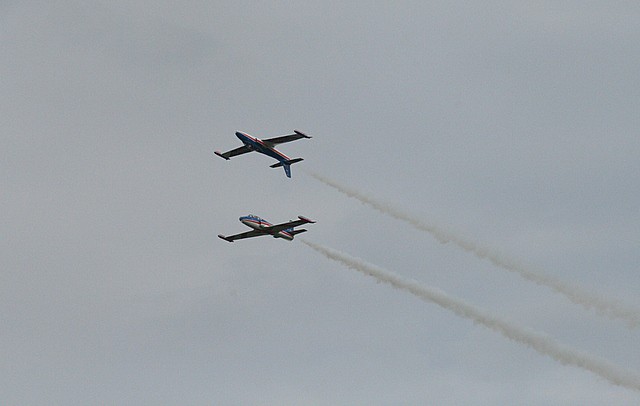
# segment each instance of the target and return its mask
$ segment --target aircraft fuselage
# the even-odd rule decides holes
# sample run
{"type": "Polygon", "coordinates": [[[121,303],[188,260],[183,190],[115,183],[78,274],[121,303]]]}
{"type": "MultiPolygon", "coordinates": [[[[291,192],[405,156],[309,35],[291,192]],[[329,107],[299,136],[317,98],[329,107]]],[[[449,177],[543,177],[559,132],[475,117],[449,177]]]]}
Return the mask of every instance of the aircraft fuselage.
{"type": "Polygon", "coordinates": [[[284,163],[292,159],[280,152],[271,146],[267,145],[265,142],[244,132],[237,131],[235,134],[247,147],[256,152],[262,153],[284,163]]]}
{"type": "MultiPolygon", "coordinates": [[[[263,219],[256,216],[248,215],[250,216],[243,216],[239,218],[240,222],[249,227],[256,230],[263,230],[273,225],[273,224],[263,219]]],[[[274,238],[282,238],[289,241],[293,240],[293,235],[289,232],[293,229],[286,229],[281,231],[271,234],[274,238]]]]}

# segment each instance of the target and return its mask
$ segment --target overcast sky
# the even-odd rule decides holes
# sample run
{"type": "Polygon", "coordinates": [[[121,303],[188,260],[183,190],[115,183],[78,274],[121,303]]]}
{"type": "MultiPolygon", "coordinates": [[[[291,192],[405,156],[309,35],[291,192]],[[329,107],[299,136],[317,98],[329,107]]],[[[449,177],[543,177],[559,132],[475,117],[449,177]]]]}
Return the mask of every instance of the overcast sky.
{"type": "Polygon", "coordinates": [[[317,220],[302,237],[350,254],[463,299],[491,313],[632,370],[640,371],[640,331],[582,309],[559,296],[353,200],[317,181],[304,171],[315,171],[552,276],[640,308],[640,16],[637,1],[334,2],[100,1],[0,2],[0,138],[0,404],[60,404],[310,404],[637,405],[640,395],[578,368],[563,365],[483,327],[329,261],[300,242],[262,237],[228,244],[215,236],[246,231],[237,218],[250,212],[277,223],[302,215],[317,220]],[[296,127],[314,138],[280,146],[285,154],[306,159],[292,166],[292,180],[266,156],[250,153],[225,162],[212,152],[238,147],[237,129],[264,138],[290,133],[296,127]]]}

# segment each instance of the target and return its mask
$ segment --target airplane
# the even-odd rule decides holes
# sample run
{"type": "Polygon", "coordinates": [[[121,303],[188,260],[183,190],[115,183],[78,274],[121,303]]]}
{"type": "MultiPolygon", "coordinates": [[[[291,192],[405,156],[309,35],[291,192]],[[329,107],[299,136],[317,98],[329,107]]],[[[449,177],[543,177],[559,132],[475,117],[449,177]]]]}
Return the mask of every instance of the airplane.
{"type": "Polygon", "coordinates": [[[270,235],[276,238],[282,238],[289,241],[293,240],[295,235],[308,231],[303,229],[294,230],[294,227],[309,223],[314,223],[316,222],[302,216],[298,216],[298,220],[293,220],[283,223],[274,225],[263,219],[254,215],[250,214],[245,216],[240,217],[239,221],[253,229],[250,231],[229,236],[225,236],[219,233],[218,237],[229,242],[232,242],[236,240],[266,235],[270,235]]]}
{"type": "Polygon", "coordinates": [[[294,129],[294,134],[286,135],[262,140],[243,132],[238,131],[234,134],[242,141],[244,145],[235,149],[222,153],[219,151],[215,151],[215,154],[227,160],[234,156],[244,154],[253,151],[267,155],[279,161],[279,162],[269,166],[272,168],[283,167],[287,177],[291,178],[290,165],[301,161],[304,159],[300,158],[291,159],[273,147],[278,144],[289,142],[303,138],[311,139],[312,137],[294,129]]]}

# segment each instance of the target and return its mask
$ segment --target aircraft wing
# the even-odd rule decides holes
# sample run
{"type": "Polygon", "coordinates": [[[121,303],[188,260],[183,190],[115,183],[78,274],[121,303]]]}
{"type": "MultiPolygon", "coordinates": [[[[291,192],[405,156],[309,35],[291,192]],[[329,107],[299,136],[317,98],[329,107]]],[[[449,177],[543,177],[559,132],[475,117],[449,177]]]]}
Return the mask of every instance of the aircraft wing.
{"type": "Polygon", "coordinates": [[[229,242],[232,242],[239,239],[242,239],[254,237],[265,235],[266,233],[262,231],[256,230],[253,230],[249,231],[229,236],[219,235],[218,236],[218,237],[225,240],[229,242]]]}
{"type": "Polygon", "coordinates": [[[229,160],[229,158],[235,156],[251,152],[251,149],[249,148],[245,145],[242,146],[237,148],[223,153],[218,152],[220,151],[215,151],[215,154],[225,159],[229,160]]]}
{"type": "Polygon", "coordinates": [[[304,224],[311,223],[315,223],[315,221],[309,219],[302,216],[298,216],[298,220],[294,220],[284,223],[273,225],[269,227],[264,229],[270,233],[275,233],[286,229],[295,227],[304,224]]]}
{"type": "Polygon", "coordinates": [[[275,145],[283,143],[291,142],[303,138],[311,138],[311,137],[297,130],[294,130],[294,134],[285,135],[277,137],[266,139],[262,139],[262,141],[270,145],[275,145]]]}

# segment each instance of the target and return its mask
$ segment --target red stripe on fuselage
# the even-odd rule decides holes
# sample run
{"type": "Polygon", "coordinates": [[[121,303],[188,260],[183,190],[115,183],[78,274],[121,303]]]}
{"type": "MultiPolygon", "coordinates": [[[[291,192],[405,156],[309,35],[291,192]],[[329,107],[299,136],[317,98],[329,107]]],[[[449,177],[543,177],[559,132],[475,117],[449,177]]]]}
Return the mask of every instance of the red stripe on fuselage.
{"type": "MultiPolygon", "coordinates": [[[[241,221],[246,225],[257,230],[264,230],[264,229],[272,226],[273,224],[264,220],[261,221],[249,218],[245,218],[241,221]],[[253,227],[254,224],[257,227],[253,227]]],[[[265,234],[270,234],[274,236],[279,236],[282,238],[289,238],[293,239],[293,235],[285,230],[282,230],[274,234],[268,233],[265,229],[265,234]]]]}
{"type": "Polygon", "coordinates": [[[246,223],[249,223],[257,225],[259,229],[263,225],[267,227],[271,226],[272,224],[266,221],[261,221],[249,218],[246,218],[242,220],[242,222],[249,226],[250,225],[246,223]]]}
{"type": "MultiPolygon", "coordinates": [[[[284,159],[285,160],[289,160],[292,158],[290,158],[284,154],[274,148],[267,145],[261,140],[246,133],[240,132],[239,133],[255,142],[267,150],[272,152],[278,155],[284,159]]],[[[259,151],[267,155],[269,155],[263,151],[259,151]]]]}

